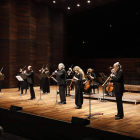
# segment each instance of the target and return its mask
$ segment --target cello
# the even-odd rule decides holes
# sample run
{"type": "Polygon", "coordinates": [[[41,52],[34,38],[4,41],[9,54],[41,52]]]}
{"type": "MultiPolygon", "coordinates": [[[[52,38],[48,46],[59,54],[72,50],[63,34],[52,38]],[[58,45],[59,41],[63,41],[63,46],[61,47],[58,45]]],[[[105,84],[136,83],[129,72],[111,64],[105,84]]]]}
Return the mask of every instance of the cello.
{"type": "MultiPolygon", "coordinates": [[[[108,82],[108,84],[106,88],[106,90],[108,93],[112,93],[112,92],[114,88],[114,83],[110,82],[108,82]]],[[[111,74],[115,74],[115,70],[113,69],[111,69],[111,74]]],[[[109,75],[109,78],[106,80],[109,81],[110,77],[109,75]]]]}

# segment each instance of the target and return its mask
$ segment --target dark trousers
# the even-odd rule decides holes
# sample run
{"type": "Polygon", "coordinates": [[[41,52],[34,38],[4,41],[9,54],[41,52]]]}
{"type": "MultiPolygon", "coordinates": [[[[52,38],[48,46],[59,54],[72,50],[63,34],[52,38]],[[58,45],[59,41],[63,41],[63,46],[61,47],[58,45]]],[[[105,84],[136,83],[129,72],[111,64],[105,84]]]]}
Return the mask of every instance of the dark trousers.
{"type": "Polygon", "coordinates": [[[115,94],[116,96],[117,109],[118,113],[117,115],[120,117],[124,117],[123,107],[122,100],[122,94],[115,94]]]}
{"type": "MultiPolygon", "coordinates": [[[[21,88],[21,94],[23,94],[23,88],[21,88]]],[[[25,95],[27,93],[27,89],[25,89],[25,95]]]]}
{"type": "Polygon", "coordinates": [[[30,90],[30,92],[31,98],[35,98],[35,94],[33,86],[33,84],[29,84],[30,90]]]}
{"type": "Polygon", "coordinates": [[[18,85],[19,91],[21,87],[21,80],[20,82],[19,80],[18,85]]]}
{"type": "Polygon", "coordinates": [[[61,102],[66,102],[66,98],[65,91],[66,86],[64,85],[59,85],[59,89],[60,97],[61,102]]]}

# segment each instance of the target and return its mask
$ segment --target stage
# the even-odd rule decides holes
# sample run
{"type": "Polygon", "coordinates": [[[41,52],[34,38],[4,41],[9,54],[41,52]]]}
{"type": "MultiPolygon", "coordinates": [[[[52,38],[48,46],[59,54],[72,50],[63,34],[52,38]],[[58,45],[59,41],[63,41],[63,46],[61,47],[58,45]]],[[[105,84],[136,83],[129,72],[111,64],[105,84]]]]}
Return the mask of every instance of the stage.
{"type": "MultiPolygon", "coordinates": [[[[45,95],[41,92],[41,99],[43,100],[39,100],[40,98],[40,91],[39,86],[35,87],[34,86],[36,96],[36,100],[27,100],[30,98],[30,94],[29,90],[28,90],[26,95],[20,96],[20,91],[18,91],[18,88],[14,88],[2,89],[3,94],[0,94],[0,106],[1,108],[9,110],[11,106],[12,105],[22,107],[23,109],[20,114],[26,113],[24,114],[29,114],[33,116],[36,116],[45,118],[70,124],[71,122],[72,117],[85,118],[89,113],[89,95],[84,95],[84,102],[82,108],[83,109],[75,109],[75,99],[71,96],[67,96],[66,99],[67,104],[62,105],[56,104],[56,96],[58,101],[59,101],[59,93],[57,96],[58,87],[56,86],[51,86],[50,89],[50,93],[49,93],[45,95]]],[[[90,118],[90,125],[88,125],[83,129],[88,129],[88,128],[96,130],[100,130],[104,132],[105,133],[106,132],[112,136],[114,137],[110,138],[111,139],[115,139],[116,135],[125,136],[131,136],[126,138],[130,139],[135,138],[136,138],[140,139],[140,104],[131,103],[131,102],[124,101],[123,105],[124,109],[124,119],[119,120],[115,120],[115,116],[117,112],[116,103],[114,97],[108,97],[113,99],[114,100],[109,99],[106,101],[101,101],[98,97],[102,97],[103,93],[101,85],[99,88],[99,93],[93,94],[91,96],[91,114],[102,113],[104,114],[102,115],[94,115],[98,119],[92,118],[90,118]]],[[[140,99],[140,94],[136,93],[125,92],[123,98],[126,99],[130,99],[139,101],[140,99]]],[[[75,91],[71,91],[72,94],[75,91]]]]}

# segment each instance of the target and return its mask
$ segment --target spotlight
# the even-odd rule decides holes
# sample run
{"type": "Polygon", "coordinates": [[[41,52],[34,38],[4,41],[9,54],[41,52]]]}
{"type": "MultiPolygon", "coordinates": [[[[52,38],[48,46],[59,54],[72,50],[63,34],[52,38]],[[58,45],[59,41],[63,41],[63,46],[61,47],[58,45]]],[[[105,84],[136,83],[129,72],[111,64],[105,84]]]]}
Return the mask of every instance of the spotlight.
{"type": "Polygon", "coordinates": [[[70,9],[70,7],[66,8],[69,9],[70,9]]]}
{"type": "Polygon", "coordinates": [[[56,1],[53,1],[53,3],[56,3],[56,1]]]}
{"type": "Polygon", "coordinates": [[[90,0],[88,0],[87,3],[90,3],[90,0]]]}
{"type": "Polygon", "coordinates": [[[112,27],[112,25],[109,26],[112,27]]]}
{"type": "Polygon", "coordinates": [[[80,5],[81,4],[77,4],[78,8],[80,5]]]}

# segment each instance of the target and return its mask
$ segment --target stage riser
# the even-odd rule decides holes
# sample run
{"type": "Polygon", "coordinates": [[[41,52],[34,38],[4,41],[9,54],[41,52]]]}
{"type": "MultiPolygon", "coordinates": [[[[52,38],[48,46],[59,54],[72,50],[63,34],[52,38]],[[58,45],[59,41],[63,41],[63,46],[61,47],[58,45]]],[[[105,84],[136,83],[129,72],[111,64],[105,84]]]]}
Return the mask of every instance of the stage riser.
{"type": "Polygon", "coordinates": [[[83,140],[84,138],[91,137],[97,140],[106,140],[106,139],[110,140],[114,139],[113,140],[123,139],[128,140],[132,139],[133,140],[137,140],[134,138],[132,138],[125,136],[109,132],[106,132],[104,131],[82,126],[64,122],[47,118],[33,115],[25,113],[19,112],[14,112],[10,110],[1,108],[0,109],[1,126],[3,127],[4,131],[9,133],[17,135],[31,139],[36,140],[52,139],[59,140],[83,140]]]}

